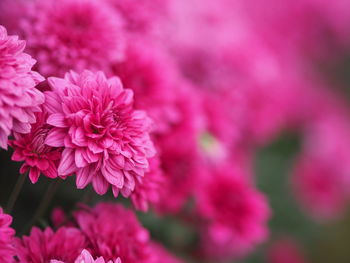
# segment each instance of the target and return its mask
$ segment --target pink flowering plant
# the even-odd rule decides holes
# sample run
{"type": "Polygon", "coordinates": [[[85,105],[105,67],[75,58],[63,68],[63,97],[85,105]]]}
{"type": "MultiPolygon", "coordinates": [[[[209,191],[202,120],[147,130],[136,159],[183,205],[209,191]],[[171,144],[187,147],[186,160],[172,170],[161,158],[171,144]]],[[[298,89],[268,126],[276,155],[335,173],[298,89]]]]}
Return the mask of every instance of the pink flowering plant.
{"type": "Polygon", "coordinates": [[[258,262],[281,263],[332,262],[350,262],[350,253],[343,245],[350,243],[348,210],[350,198],[350,101],[343,87],[350,87],[350,81],[345,77],[350,50],[350,4],[345,1],[301,0],[296,1],[228,0],[1,0],[0,5],[0,228],[0,263],[203,263],[258,262]]]}

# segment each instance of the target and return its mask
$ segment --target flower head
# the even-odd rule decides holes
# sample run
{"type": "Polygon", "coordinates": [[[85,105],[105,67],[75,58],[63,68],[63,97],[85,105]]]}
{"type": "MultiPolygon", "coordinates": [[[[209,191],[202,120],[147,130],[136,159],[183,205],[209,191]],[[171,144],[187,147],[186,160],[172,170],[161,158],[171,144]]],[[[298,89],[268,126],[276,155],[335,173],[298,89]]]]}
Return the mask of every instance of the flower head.
{"type": "MultiPolygon", "coordinates": [[[[180,263],[181,261],[172,256],[164,247],[150,239],[149,231],[142,227],[133,211],[129,210],[118,204],[105,203],[101,203],[92,208],[82,205],[73,214],[73,219],[64,223],[79,229],[84,234],[87,242],[85,248],[74,263],[132,263],[136,262],[145,263],[180,263]]],[[[62,259],[52,258],[58,260],[49,263],[69,263],[74,261],[58,261],[62,259]]]]}
{"type": "Polygon", "coordinates": [[[47,115],[46,111],[41,112],[36,114],[37,122],[32,125],[30,134],[15,133],[15,139],[10,142],[10,144],[14,150],[12,157],[12,160],[17,161],[24,161],[24,163],[21,167],[20,172],[23,174],[29,171],[29,177],[32,183],[36,183],[41,173],[50,178],[57,178],[57,167],[61,157],[62,148],[57,148],[51,147],[45,144],[46,138],[52,126],[46,123],[47,115]]]}
{"type": "Polygon", "coordinates": [[[98,70],[107,70],[110,63],[120,60],[123,56],[125,42],[121,19],[116,11],[112,9],[105,1],[93,0],[64,0],[60,1],[50,0],[38,0],[34,1],[27,1],[23,7],[23,12],[20,17],[19,30],[27,40],[30,53],[37,58],[39,71],[46,76],[63,76],[65,72],[72,69],[80,72],[85,69],[98,70]]]}
{"type": "Polygon", "coordinates": [[[2,208],[0,208],[0,259],[1,257],[3,263],[12,263],[15,252],[13,245],[13,240],[15,232],[10,226],[12,222],[12,216],[8,215],[3,212],[2,208]]]}
{"type": "Polygon", "coordinates": [[[311,107],[308,112],[309,116],[303,121],[303,138],[302,151],[297,159],[293,173],[292,181],[297,198],[305,209],[305,211],[316,219],[320,220],[336,218],[344,211],[349,200],[350,168],[349,162],[350,156],[350,126],[348,122],[348,111],[343,109],[342,100],[328,96],[320,100],[318,97],[310,103],[318,103],[315,105],[322,105],[321,110],[311,107]]]}
{"type": "Polygon", "coordinates": [[[32,66],[35,64],[35,60],[25,53],[23,51],[25,47],[25,42],[18,40],[18,36],[8,36],[5,28],[0,25],[0,147],[6,149],[9,135],[13,132],[26,133],[30,133],[30,124],[35,122],[35,113],[40,111],[40,106],[44,101],[44,95],[38,90],[34,86],[44,79],[37,73],[31,70],[32,66]]]}
{"type": "Polygon", "coordinates": [[[18,258],[20,262],[27,263],[36,263],[49,262],[54,259],[68,263],[73,263],[79,255],[86,245],[86,240],[81,231],[75,228],[61,227],[55,233],[51,228],[47,228],[43,231],[35,227],[31,231],[30,235],[22,237],[22,239],[17,239],[15,243],[18,258]]]}
{"type": "Polygon", "coordinates": [[[162,250],[152,246],[148,231],[141,226],[133,212],[124,208],[119,205],[102,203],[91,209],[87,208],[82,208],[74,213],[74,217],[79,227],[88,239],[89,243],[88,248],[92,256],[97,257],[101,256],[106,260],[113,260],[119,257],[123,263],[131,263],[135,262],[146,263],[152,263],[169,262],[163,261],[160,253],[162,250]]]}
{"type": "Polygon", "coordinates": [[[332,162],[327,158],[312,155],[302,154],[296,164],[292,180],[296,195],[297,198],[305,209],[306,212],[317,219],[328,219],[337,217],[343,212],[349,199],[348,196],[349,189],[348,173],[343,172],[338,165],[338,162],[332,162]]]}
{"type": "Polygon", "coordinates": [[[267,238],[268,230],[266,225],[270,212],[265,197],[250,185],[246,182],[246,178],[240,174],[238,170],[230,164],[223,164],[213,170],[210,178],[205,181],[197,196],[198,200],[198,213],[204,221],[203,226],[203,254],[210,257],[221,258],[239,257],[250,251],[253,247],[267,238]]]}
{"type": "Polygon", "coordinates": [[[102,72],[96,73],[85,71],[80,74],[72,72],[66,75],[65,79],[55,78],[49,78],[49,83],[53,91],[45,91],[46,99],[45,105],[49,114],[47,123],[55,127],[49,133],[46,139],[46,144],[53,147],[64,147],[58,170],[59,176],[65,176],[75,173],[77,187],[81,189],[91,182],[97,194],[105,194],[111,184],[115,197],[120,192],[127,198],[135,188],[135,182],[139,177],[143,177],[149,168],[148,159],[154,156],[155,150],[148,133],[151,127],[151,122],[144,111],[133,110],[133,94],[131,90],[123,89],[121,82],[116,77],[107,79],[102,72]]]}

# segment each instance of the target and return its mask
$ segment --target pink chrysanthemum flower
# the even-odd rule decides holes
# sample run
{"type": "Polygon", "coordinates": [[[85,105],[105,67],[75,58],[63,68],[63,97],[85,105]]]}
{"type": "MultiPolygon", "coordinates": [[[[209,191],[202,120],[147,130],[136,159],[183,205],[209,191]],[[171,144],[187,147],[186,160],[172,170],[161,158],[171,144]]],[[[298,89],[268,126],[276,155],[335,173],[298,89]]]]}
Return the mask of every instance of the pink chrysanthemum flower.
{"type": "Polygon", "coordinates": [[[7,149],[8,136],[13,132],[30,133],[30,124],[35,122],[35,113],[40,111],[40,106],[44,101],[44,95],[38,90],[34,86],[44,79],[37,73],[31,70],[32,66],[35,64],[35,60],[25,53],[23,53],[25,46],[25,42],[18,40],[18,36],[8,36],[5,28],[0,25],[0,148],[7,149]]]}
{"type": "Polygon", "coordinates": [[[339,216],[344,211],[349,200],[348,194],[349,192],[348,169],[347,173],[339,169],[338,162],[332,162],[327,158],[302,154],[296,164],[292,180],[297,199],[299,200],[307,213],[319,220],[335,218],[339,216]]]}
{"type": "Polygon", "coordinates": [[[29,177],[32,183],[36,183],[41,173],[49,178],[57,178],[57,169],[61,156],[62,148],[54,148],[47,145],[44,143],[49,132],[53,127],[46,123],[47,117],[47,113],[43,111],[35,115],[38,118],[36,123],[32,125],[30,134],[25,134],[15,133],[15,139],[10,142],[10,144],[14,150],[12,157],[12,160],[17,161],[24,161],[23,165],[21,166],[20,173],[23,174],[29,171],[29,177]]]}
{"type": "Polygon", "coordinates": [[[98,204],[95,208],[89,209],[81,209],[73,214],[79,227],[88,239],[89,243],[88,248],[92,256],[97,257],[101,256],[106,260],[112,260],[119,257],[123,263],[132,263],[136,262],[143,263],[159,263],[167,262],[162,260],[159,255],[160,251],[152,246],[148,231],[141,226],[133,212],[122,207],[116,204],[105,204],[98,204]]]}
{"type": "Polygon", "coordinates": [[[202,241],[203,247],[203,255],[210,257],[223,259],[242,256],[249,252],[258,244],[265,240],[268,234],[267,221],[270,214],[269,208],[265,197],[245,181],[244,175],[238,174],[237,168],[227,164],[223,164],[213,170],[211,177],[207,179],[197,196],[199,214],[204,220],[202,241]],[[237,173],[232,175],[236,169],[237,173]]]}
{"type": "Polygon", "coordinates": [[[22,263],[38,263],[49,262],[53,259],[69,263],[73,263],[77,258],[86,246],[86,239],[80,230],[75,228],[61,227],[55,233],[51,228],[47,228],[43,231],[35,227],[31,231],[30,235],[22,237],[22,239],[17,239],[15,243],[18,260],[22,263]]]}
{"type": "Polygon", "coordinates": [[[10,226],[12,222],[12,218],[10,215],[4,214],[4,213],[1,207],[0,210],[0,256],[1,262],[6,263],[12,263],[15,252],[13,245],[13,240],[15,233],[15,232],[10,226]]]}
{"type": "Polygon", "coordinates": [[[106,1],[92,0],[64,0],[60,1],[50,0],[37,0],[33,1],[28,1],[21,7],[23,11],[18,19],[20,21],[18,30],[27,39],[29,52],[38,59],[38,70],[45,76],[63,76],[65,72],[72,69],[80,72],[85,69],[98,70],[108,70],[110,63],[116,62],[123,58],[125,42],[123,30],[122,21],[118,13],[109,6],[106,1]]]}
{"type": "MultiPolygon", "coordinates": [[[[108,262],[103,259],[103,257],[100,257],[95,260],[91,255],[90,252],[85,249],[81,252],[81,253],[79,257],[76,259],[74,263],[122,263],[120,259],[121,258],[119,258],[114,261],[108,261],[108,262]]],[[[66,262],[55,260],[51,260],[50,263],[68,263],[66,262]]]]}
{"type": "Polygon", "coordinates": [[[144,263],[180,263],[181,261],[172,256],[164,247],[157,243],[150,240],[149,232],[141,226],[132,210],[126,209],[119,204],[100,203],[92,209],[83,205],[73,213],[73,220],[69,221],[61,210],[56,209],[54,220],[54,225],[70,225],[79,228],[87,239],[87,244],[86,249],[90,253],[84,252],[87,258],[94,258],[103,259],[102,263],[106,262],[109,263],[116,261],[118,263],[122,262],[131,263],[137,262],[144,263]]]}
{"type": "Polygon", "coordinates": [[[306,212],[318,220],[331,219],[336,218],[344,212],[349,201],[350,169],[349,158],[350,160],[350,126],[348,120],[349,117],[347,109],[344,105],[342,100],[326,93],[324,94],[315,94],[313,99],[308,106],[304,108],[303,125],[302,129],[303,133],[303,150],[298,158],[294,168],[292,180],[296,196],[304,207],[306,212]],[[319,111],[315,107],[315,105],[322,106],[319,111]]]}
{"type": "Polygon", "coordinates": [[[124,89],[119,79],[115,77],[108,80],[102,72],[96,74],[85,70],[81,75],[73,72],[66,75],[65,79],[55,78],[49,78],[49,83],[53,91],[45,91],[46,99],[45,105],[49,114],[47,123],[55,127],[49,133],[46,139],[46,144],[53,147],[65,147],[62,153],[62,158],[58,168],[58,175],[65,176],[75,173],[77,187],[81,189],[91,182],[96,192],[101,195],[106,193],[111,184],[113,193],[116,197],[121,192],[123,196],[128,197],[135,188],[135,181],[144,176],[144,173],[148,171],[149,165],[148,159],[155,155],[155,150],[148,133],[151,127],[151,121],[144,112],[133,109],[133,94],[131,90],[124,89]]]}

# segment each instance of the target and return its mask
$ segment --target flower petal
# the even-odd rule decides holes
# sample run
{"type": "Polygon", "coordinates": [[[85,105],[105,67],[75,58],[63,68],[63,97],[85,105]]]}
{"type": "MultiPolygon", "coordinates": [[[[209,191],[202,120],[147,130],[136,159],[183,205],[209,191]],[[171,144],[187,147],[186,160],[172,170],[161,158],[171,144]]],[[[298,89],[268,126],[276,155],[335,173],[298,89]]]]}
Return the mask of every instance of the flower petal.
{"type": "Polygon", "coordinates": [[[50,130],[45,140],[45,144],[52,147],[61,147],[65,146],[64,142],[65,134],[61,128],[52,128],[54,129],[50,130]]]}
{"type": "Polygon", "coordinates": [[[73,173],[77,170],[77,168],[75,164],[74,154],[74,150],[73,149],[65,148],[62,153],[62,157],[58,168],[58,174],[62,176],[70,175],[73,173]]]}
{"type": "Polygon", "coordinates": [[[47,122],[49,124],[56,127],[60,127],[63,128],[68,127],[65,121],[65,116],[63,114],[59,113],[55,113],[53,114],[52,114],[48,117],[47,122]]]}

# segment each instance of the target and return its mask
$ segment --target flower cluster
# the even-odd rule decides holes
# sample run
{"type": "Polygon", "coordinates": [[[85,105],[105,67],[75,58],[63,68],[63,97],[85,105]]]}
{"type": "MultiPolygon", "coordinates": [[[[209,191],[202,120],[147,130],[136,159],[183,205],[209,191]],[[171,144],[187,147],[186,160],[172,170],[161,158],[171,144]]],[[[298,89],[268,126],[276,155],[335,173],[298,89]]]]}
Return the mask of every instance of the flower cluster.
{"type": "MultiPolygon", "coordinates": [[[[269,238],[268,222],[273,212],[265,195],[258,187],[254,168],[258,151],[286,132],[299,135],[300,150],[294,160],[290,175],[291,191],[307,213],[317,220],[332,219],[345,210],[350,200],[350,129],[347,101],[332,90],[320,65],[331,67],[340,56],[349,52],[350,8],[346,1],[335,0],[331,7],[323,0],[281,1],[243,0],[60,0],[2,0],[0,5],[0,67],[0,149],[11,148],[12,160],[20,163],[21,178],[28,177],[33,185],[44,178],[56,183],[75,178],[74,194],[84,188],[84,203],[95,203],[96,194],[115,200],[121,194],[138,211],[156,213],[156,218],[171,218],[186,224],[193,230],[193,245],[183,251],[200,260],[218,262],[244,257],[269,238]]],[[[141,224],[133,211],[115,203],[100,203],[93,207],[83,204],[65,213],[58,210],[54,213],[53,228],[47,225],[43,230],[33,225],[28,235],[14,238],[14,230],[10,229],[11,217],[0,210],[0,259],[8,263],[176,263],[181,261],[170,254],[141,224]]],[[[43,215],[48,204],[44,203],[34,215],[34,224],[43,215]]],[[[271,255],[272,261],[279,262],[281,257],[283,246],[271,255]]],[[[177,242],[161,238],[167,245],[177,242]]]]}
{"type": "Polygon", "coordinates": [[[150,240],[149,234],[147,230],[141,226],[133,212],[124,208],[120,205],[106,203],[102,203],[93,208],[82,207],[75,212],[71,222],[65,222],[71,226],[62,226],[55,230],[47,227],[43,232],[37,228],[33,228],[29,236],[25,236],[21,239],[17,239],[14,244],[17,256],[21,262],[39,263],[44,262],[56,263],[60,262],[69,263],[127,263],[136,262],[159,263],[179,263],[181,262],[167,252],[159,245],[150,240]]]}
{"type": "Polygon", "coordinates": [[[24,41],[18,40],[18,36],[9,36],[5,28],[0,25],[0,112],[0,148],[7,149],[8,136],[14,132],[23,133],[30,133],[30,123],[35,123],[35,113],[40,111],[40,106],[44,101],[44,96],[39,90],[35,89],[36,84],[43,80],[42,76],[31,70],[36,61],[23,51],[26,45],[24,41]]]}
{"type": "Polygon", "coordinates": [[[24,10],[21,14],[21,21],[18,21],[18,32],[27,40],[28,46],[28,52],[37,58],[38,62],[38,70],[45,76],[63,76],[68,70],[75,70],[79,72],[86,69],[97,70],[108,70],[108,65],[113,62],[118,61],[123,57],[124,53],[125,41],[123,31],[123,23],[119,14],[110,7],[105,1],[88,0],[66,0],[58,2],[53,0],[48,1],[44,0],[24,2],[19,1],[17,8],[24,10]]]}

